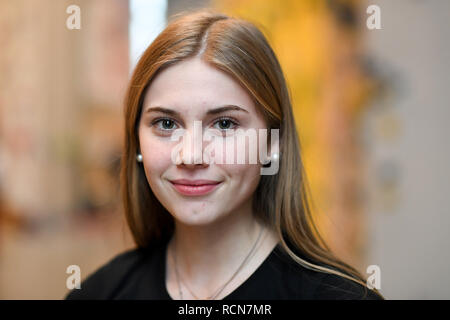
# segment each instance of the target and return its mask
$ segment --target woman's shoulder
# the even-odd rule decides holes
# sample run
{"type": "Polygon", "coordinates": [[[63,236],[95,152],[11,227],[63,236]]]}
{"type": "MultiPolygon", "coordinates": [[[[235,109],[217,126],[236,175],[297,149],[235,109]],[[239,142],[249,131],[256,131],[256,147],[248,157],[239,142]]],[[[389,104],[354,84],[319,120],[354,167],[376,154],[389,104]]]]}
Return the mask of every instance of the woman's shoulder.
{"type": "Polygon", "coordinates": [[[159,248],[158,246],[151,246],[153,247],[141,248],[132,248],[116,255],[92,273],[84,280],[80,283],[80,289],[73,289],[66,295],[65,299],[70,300],[89,299],[111,299],[115,294],[133,274],[141,266],[147,261],[152,259],[159,248]]]}
{"type": "Polygon", "coordinates": [[[339,275],[328,273],[321,277],[319,281],[312,299],[325,300],[383,300],[383,298],[367,286],[356,282],[339,275]]]}
{"type": "MultiPolygon", "coordinates": [[[[276,251],[274,263],[281,274],[280,278],[288,279],[285,287],[289,287],[293,294],[297,299],[316,300],[383,300],[374,290],[369,289],[367,285],[358,283],[343,276],[328,272],[324,272],[304,267],[296,262],[284,252],[279,245],[276,251]]],[[[305,255],[297,251],[297,256],[308,262],[314,263],[314,261],[305,255]]],[[[347,274],[341,270],[325,265],[321,263],[315,262],[317,264],[347,274]]]]}

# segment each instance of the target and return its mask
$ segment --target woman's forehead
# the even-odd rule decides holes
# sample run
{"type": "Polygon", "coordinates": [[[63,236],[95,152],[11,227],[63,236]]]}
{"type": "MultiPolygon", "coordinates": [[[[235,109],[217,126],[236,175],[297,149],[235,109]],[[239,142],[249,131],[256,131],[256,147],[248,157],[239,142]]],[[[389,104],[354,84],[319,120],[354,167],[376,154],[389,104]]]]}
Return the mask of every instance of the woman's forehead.
{"type": "Polygon", "coordinates": [[[145,94],[144,107],[153,106],[164,106],[179,110],[181,112],[195,109],[204,111],[226,105],[236,105],[250,113],[255,112],[253,100],[246,90],[235,80],[224,72],[217,69],[209,65],[198,58],[186,60],[169,67],[156,76],[147,90],[145,94]]]}

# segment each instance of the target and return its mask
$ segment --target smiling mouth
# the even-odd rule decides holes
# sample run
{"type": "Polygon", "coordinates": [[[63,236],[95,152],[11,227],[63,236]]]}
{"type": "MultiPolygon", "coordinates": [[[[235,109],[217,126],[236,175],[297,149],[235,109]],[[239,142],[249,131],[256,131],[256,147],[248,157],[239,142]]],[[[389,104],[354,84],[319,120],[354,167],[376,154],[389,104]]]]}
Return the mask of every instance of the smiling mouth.
{"type": "Polygon", "coordinates": [[[184,183],[180,183],[180,182],[176,180],[174,181],[170,181],[174,187],[180,194],[190,196],[199,196],[208,194],[217,188],[223,182],[211,181],[196,181],[192,182],[180,181],[184,183]]]}

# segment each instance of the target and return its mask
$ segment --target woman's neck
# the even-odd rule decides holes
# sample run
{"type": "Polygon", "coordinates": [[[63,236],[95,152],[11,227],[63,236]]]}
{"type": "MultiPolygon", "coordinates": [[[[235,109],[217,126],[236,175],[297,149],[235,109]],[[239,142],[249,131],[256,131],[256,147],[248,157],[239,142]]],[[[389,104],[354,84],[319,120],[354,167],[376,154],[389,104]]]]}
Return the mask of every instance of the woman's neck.
{"type": "Polygon", "coordinates": [[[177,222],[174,235],[168,244],[168,254],[172,259],[168,259],[168,269],[173,281],[176,276],[175,270],[181,279],[190,289],[201,297],[206,297],[226,282],[241,265],[244,260],[248,257],[245,264],[256,269],[255,262],[251,262],[252,256],[259,250],[265,251],[257,256],[261,258],[273,249],[277,241],[273,233],[253,216],[250,210],[243,212],[236,212],[210,224],[202,226],[190,226],[177,222]],[[250,251],[254,247],[253,254],[249,256],[250,251]],[[259,239],[259,243],[255,243],[259,239]]]}

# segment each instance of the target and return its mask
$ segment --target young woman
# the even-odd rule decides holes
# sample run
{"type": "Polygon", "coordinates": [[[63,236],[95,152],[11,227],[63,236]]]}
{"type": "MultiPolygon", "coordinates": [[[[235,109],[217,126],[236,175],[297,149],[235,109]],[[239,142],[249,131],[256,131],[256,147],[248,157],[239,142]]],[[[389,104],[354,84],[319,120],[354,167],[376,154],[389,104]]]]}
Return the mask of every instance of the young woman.
{"type": "Polygon", "coordinates": [[[367,288],[363,277],[354,269],[336,258],[321,239],[312,221],[307,199],[307,190],[291,103],[284,77],[274,52],[261,32],[249,22],[206,11],[202,11],[183,16],[170,23],[145,52],[138,63],[130,82],[125,104],[125,142],[122,165],[121,180],[126,218],[136,244],[136,248],[120,254],[90,276],[68,295],[67,299],[383,299],[378,292],[367,288]],[[249,142],[242,150],[227,142],[236,142],[241,132],[261,132],[268,129],[267,141],[258,136],[258,162],[251,162],[248,155],[256,142],[249,142]],[[172,136],[181,130],[184,141],[194,141],[195,147],[180,147],[179,141],[172,136]],[[211,139],[191,140],[196,132],[211,132],[211,139]],[[238,156],[245,152],[245,162],[222,160],[238,156]],[[262,174],[264,168],[276,168],[272,173],[262,174]],[[214,146],[214,152],[204,153],[208,147],[214,146]]]}

